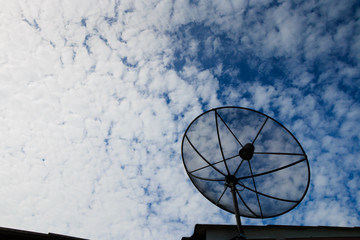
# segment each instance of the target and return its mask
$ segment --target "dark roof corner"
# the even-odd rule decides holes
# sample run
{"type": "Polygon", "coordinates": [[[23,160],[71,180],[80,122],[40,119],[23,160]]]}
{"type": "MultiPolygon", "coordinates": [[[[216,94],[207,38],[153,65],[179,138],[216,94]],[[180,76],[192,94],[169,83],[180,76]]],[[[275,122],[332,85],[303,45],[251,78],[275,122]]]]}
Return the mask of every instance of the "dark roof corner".
{"type": "Polygon", "coordinates": [[[69,236],[51,233],[46,234],[44,233],[40,233],[34,232],[15,229],[7,228],[0,227],[0,239],[13,240],[85,240],[87,239],[73,237],[69,236]]]}

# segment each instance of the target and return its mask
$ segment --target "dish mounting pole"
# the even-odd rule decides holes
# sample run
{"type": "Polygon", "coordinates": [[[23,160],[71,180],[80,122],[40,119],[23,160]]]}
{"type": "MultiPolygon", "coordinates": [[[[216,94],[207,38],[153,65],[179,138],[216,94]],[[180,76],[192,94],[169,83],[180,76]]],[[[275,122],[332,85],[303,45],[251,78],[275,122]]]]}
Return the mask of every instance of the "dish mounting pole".
{"type": "Polygon", "coordinates": [[[239,235],[232,239],[230,240],[246,240],[246,237],[242,227],[241,222],[239,210],[237,201],[236,190],[235,184],[237,184],[233,181],[232,180],[229,184],[230,190],[232,195],[233,203],[235,210],[235,215],[237,226],[238,231],[239,235]]]}

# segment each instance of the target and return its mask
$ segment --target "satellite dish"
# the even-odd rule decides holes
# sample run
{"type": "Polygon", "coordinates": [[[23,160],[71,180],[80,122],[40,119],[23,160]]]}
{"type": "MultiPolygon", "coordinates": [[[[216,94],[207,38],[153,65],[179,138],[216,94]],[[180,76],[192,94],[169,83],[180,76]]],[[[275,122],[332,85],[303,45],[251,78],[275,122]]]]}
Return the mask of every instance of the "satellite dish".
{"type": "Polygon", "coordinates": [[[210,201],[222,209],[235,214],[240,238],[245,238],[241,225],[240,216],[252,218],[269,218],[281,215],[295,208],[303,199],[308,189],[310,181],[310,170],[307,156],[295,136],[280,123],[274,119],[258,111],[240,107],[220,107],[208,111],[195,118],[188,127],[183,137],[182,144],[182,158],[188,176],[199,191],[210,201]]]}

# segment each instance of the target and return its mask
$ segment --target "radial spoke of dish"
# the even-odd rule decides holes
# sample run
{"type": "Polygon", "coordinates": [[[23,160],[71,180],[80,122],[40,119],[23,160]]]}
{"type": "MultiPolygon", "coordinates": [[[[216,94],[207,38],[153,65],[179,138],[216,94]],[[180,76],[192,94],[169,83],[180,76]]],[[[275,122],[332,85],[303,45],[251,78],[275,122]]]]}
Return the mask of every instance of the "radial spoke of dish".
{"type": "Polygon", "coordinates": [[[224,176],[226,176],[226,174],[225,174],[218,169],[214,166],[202,156],[200,152],[197,150],[188,137],[189,136],[185,136],[188,141],[192,147],[196,152],[207,164],[211,165],[211,167],[218,172],[224,176]]]}
{"type": "Polygon", "coordinates": [[[269,118],[270,117],[266,117],[265,121],[264,122],[258,132],[256,136],[252,142],[252,144],[254,144],[259,135],[266,123],[269,118]]]}
{"type": "Polygon", "coordinates": [[[234,158],[237,157],[238,157],[238,155],[234,155],[236,156],[233,156],[229,158],[215,162],[215,163],[208,165],[202,167],[189,172],[190,173],[191,173],[204,169],[209,167],[220,163],[234,158]]]}
{"type": "Polygon", "coordinates": [[[253,175],[251,172],[251,175],[243,177],[238,178],[236,179],[241,180],[250,178],[254,177],[253,178],[264,175],[272,173],[278,171],[282,170],[289,167],[293,166],[306,160],[306,158],[302,159],[292,163],[278,168],[268,171],[256,174],[253,175]]]}
{"type": "Polygon", "coordinates": [[[244,159],[241,159],[241,161],[234,174],[232,174],[236,176],[237,173],[241,166],[244,161],[244,159]]]}
{"type": "Polygon", "coordinates": [[[246,188],[248,190],[263,196],[273,199],[286,202],[298,203],[301,201],[293,200],[285,199],[276,197],[260,192],[255,191],[255,190],[248,187],[243,184],[240,184],[238,181],[237,185],[238,184],[242,187],[246,188]]]}
{"type": "Polygon", "coordinates": [[[259,198],[258,193],[256,186],[255,180],[254,179],[252,170],[250,161],[247,161],[249,165],[250,172],[252,177],[252,179],[254,186],[255,190],[258,203],[260,211],[261,216],[263,219],[263,215],[261,206],[259,198]]]}
{"type": "Polygon", "coordinates": [[[189,173],[190,176],[201,180],[210,181],[218,182],[225,181],[225,177],[224,179],[214,179],[206,178],[194,175],[189,173]]]}
{"type": "Polygon", "coordinates": [[[247,209],[256,217],[260,217],[260,216],[256,214],[256,213],[251,210],[251,209],[246,203],[243,199],[237,189],[236,192],[242,202],[247,209]]]}
{"type": "Polygon", "coordinates": [[[220,115],[220,114],[217,113],[217,115],[221,120],[233,136],[240,145],[242,147],[244,146],[242,144],[232,131],[230,128],[223,119],[220,115]]]}
{"type": "Polygon", "coordinates": [[[227,174],[230,175],[230,173],[229,169],[225,160],[225,156],[224,155],[222,146],[221,141],[219,130],[218,121],[218,116],[217,118],[218,114],[216,110],[214,111],[215,115],[214,113],[215,118],[216,126],[218,141],[222,157],[224,161],[225,166],[227,171],[227,174]]]}
{"type": "Polygon", "coordinates": [[[255,152],[252,154],[257,154],[261,155],[259,154],[266,155],[288,155],[301,156],[305,156],[305,154],[303,153],[289,153],[273,152],[255,152]]]}
{"type": "Polygon", "coordinates": [[[227,184],[224,189],[224,190],[219,198],[216,203],[217,206],[218,204],[226,191],[228,187],[227,184]]]}

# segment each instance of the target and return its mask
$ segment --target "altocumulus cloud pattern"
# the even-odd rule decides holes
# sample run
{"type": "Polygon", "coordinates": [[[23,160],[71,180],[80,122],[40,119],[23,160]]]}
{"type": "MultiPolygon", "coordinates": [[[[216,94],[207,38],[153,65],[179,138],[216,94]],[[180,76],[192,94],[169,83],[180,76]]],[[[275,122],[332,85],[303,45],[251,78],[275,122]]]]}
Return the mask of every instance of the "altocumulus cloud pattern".
{"type": "Polygon", "coordinates": [[[360,144],[360,63],[360,6],[358,1],[193,1],[178,0],[168,1],[65,1],[0,1],[0,226],[43,232],[54,232],[92,239],[178,239],[191,234],[195,223],[235,224],[233,215],[219,209],[205,199],[190,182],[182,165],[180,144],[183,134],[191,120],[206,110],[227,105],[248,107],[262,112],[280,121],[296,136],[307,154],[311,170],[311,183],[307,194],[301,204],[292,211],[276,218],[263,220],[243,219],[243,224],[280,224],[349,226],[360,225],[360,164],[359,160],[360,144]]]}

